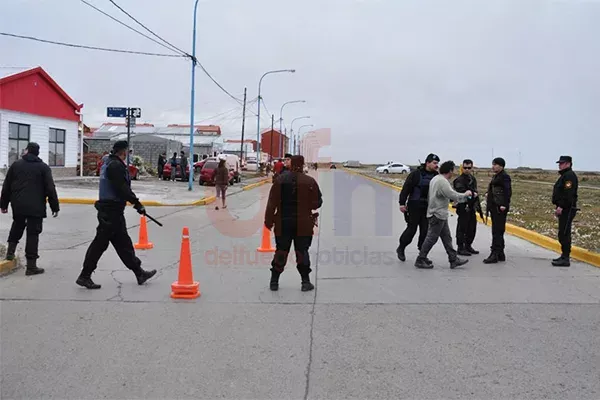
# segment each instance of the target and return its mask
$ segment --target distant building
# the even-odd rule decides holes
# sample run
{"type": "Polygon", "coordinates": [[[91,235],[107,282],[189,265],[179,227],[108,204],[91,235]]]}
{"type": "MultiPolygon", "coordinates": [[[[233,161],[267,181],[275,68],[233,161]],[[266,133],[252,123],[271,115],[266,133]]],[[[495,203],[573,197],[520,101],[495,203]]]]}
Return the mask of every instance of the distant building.
{"type": "Polygon", "coordinates": [[[287,136],[283,134],[277,129],[268,129],[263,131],[261,135],[261,143],[260,147],[261,153],[265,153],[270,155],[274,158],[282,158],[287,151],[288,153],[289,140],[287,136]]]}
{"type": "Polygon", "coordinates": [[[83,126],[80,114],[83,104],[78,104],[55,82],[42,67],[32,69],[0,76],[0,169],[5,169],[20,158],[28,142],[37,142],[40,147],[40,158],[51,167],[55,176],[76,176],[79,159],[83,126]]]}

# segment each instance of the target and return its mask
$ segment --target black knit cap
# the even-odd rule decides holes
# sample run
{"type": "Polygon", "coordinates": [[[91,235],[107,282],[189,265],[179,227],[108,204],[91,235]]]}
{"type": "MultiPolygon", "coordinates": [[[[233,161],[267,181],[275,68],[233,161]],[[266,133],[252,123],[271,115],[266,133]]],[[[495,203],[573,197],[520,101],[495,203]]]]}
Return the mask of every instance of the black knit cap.
{"type": "Polygon", "coordinates": [[[29,142],[26,148],[29,155],[30,154],[31,154],[35,156],[39,156],[40,148],[39,144],[38,144],[34,142],[29,142]]]}
{"type": "Polygon", "coordinates": [[[115,142],[115,144],[113,146],[113,151],[118,151],[123,150],[128,148],[128,142],[124,140],[122,140],[115,142]]]}
{"type": "Polygon", "coordinates": [[[434,161],[440,161],[440,159],[436,154],[430,153],[426,158],[425,162],[428,163],[434,161]]]}
{"type": "Polygon", "coordinates": [[[493,159],[492,164],[498,165],[504,168],[506,164],[505,160],[503,158],[499,157],[493,159]]]}

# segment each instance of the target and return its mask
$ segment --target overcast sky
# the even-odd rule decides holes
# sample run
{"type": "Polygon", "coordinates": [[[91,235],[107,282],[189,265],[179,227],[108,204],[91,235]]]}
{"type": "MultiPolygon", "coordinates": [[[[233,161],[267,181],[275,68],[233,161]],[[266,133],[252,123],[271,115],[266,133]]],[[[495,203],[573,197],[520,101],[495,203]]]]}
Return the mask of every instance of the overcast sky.
{"type": "MultiPolygon", "coordinates": [[[[308,115],[313,118],[295,122],[295,131],[301,124],[314,124],[314,128],[331,128],[331,146],[320,153],[337,161],[351,159],[379,163],[391,160],[412,164],[434,151],[444,160],[471,158],[480,166],[489,166],[492,155],[505,157],[508,167],[521,165],[551,168],[560,154],[573,155],[576,169],[599,170],[595,156],[600,148],[600,1],[465,0],[200,0],[198,15],[197,57],[218,82],[240,99],[246,86],[249,100],[257,97],[259,77],[268,70],[296,68],[296,74],[272,74],[263,80],[262,93],[267,107],[277,121],[282,103],[303,98],[308,103],[287,105],[283,116],[288,128],[292,118],[308,115]]],[[[97,126],[106,121],[106,106],[141,106],[144,121],[158,125],[172,123],[189,124],[190,86],[190,62],[184,59],[138,56],[67,48],[0,36],[0,66],[42,66],[78,103],[84,103],[84,118],[87,125],[97,126]]],[[[163,53],[168,51],[102,15],[78,0],[1,0],[0,31],[95,46],[163,53]]],[[[116,0],[124,9],[168,41],[191,53],[193,0],[116,0]]],[[[196,121],[221,125],[226,137],[240,137],[242,108],[197,70],[196,121]]],[[[107,0],[86,0],[142,31],[107,0]]],[[[256,139],[256,115],[248,114],[245,134],[256,139]]],[[[265,115],[261,128],[271,119],[265,115]]]]}

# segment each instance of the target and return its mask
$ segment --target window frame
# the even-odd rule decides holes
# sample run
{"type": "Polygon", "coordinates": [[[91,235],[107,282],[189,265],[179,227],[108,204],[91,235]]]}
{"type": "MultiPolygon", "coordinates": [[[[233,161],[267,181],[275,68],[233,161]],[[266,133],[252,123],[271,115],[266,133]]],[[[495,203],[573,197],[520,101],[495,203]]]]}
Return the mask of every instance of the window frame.
{"type": "Polygon", "coordinates": [[[17,122],[12,122],[8,121],[9,126],[8,141],[9,139],[7,153],[8,151],[8,165],[10,168],[10,165],[19,159],[30,141],[31,137],[31,124],[25,124],[17,122]],[[11,162],[10,158],[10,154],[11,144],[12,140],[17,142],[17,154],[16,159],[11,162]],[[22,127],[27,127],[27,138],[25,139],[20,137],[22,127]],[[16,126],[16,138],[11,137],[11,126],[16,126]],[[23,147],[20,151],[19,149],[21,142],[25,142],[23,147]]]}
{"type": "Polygon", "coordinates": [[[54,128],[50,127],[49,129],[48,146],[49,144],[48,155],[48,165],[52,167],[65,167],[66,149],[66,129],[54,128]],[[58,153],[56,150],[59,144],[62,144],[63,148],[62,153],[62,164],[57,164],[56,160],[58,153]],[[57,135],[62,132],[62,141],[58,140],[59,136],[57,135]],[[52,133],[54,130],[54,140],[52,140],[52,133]]]}

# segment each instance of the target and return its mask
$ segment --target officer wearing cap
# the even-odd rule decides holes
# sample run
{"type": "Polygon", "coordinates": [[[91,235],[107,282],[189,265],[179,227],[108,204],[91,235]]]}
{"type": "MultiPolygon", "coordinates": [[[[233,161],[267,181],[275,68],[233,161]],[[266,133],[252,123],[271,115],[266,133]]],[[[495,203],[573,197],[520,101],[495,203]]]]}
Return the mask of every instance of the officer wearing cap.
{"type": "Polygon", "coordinates": [[[507,216],[510,209],[510,203],[512,195],[512,185],[510,176],[506,173],[505,168],[506,163],[503,158],[497,157],[492,162],[492,171],[495,173],[490,182],[488,187],[486,203],[487,213],[492,215],[492,238],[491,253],[483,262],[487,264],[496,263],[507,260],[504,252],[505,244],[504,238],[507,216]]]}
{"type": "Polygon", "coordinates": [[[570,267],[571,237],[572,222],[577,212],[578,188],[578,177],[572,169],[572,157],[568,156],[561,156],[557,162],[559,169],[559,177],[554,186],[552,198],[552,202],[555,206],[555,214],[558,218],[558,239],[561,245],[561,256],[552,261],[552,265],[558,267],[570,267]]]}
{"type": "MultiPolygon", "coordinates": [[[[424,164],[408,175],[402,189],[399,197],[400,211],[405,214],[407,226],[399,239],[399,245],[396,251],[399,260],[406,261],[405,249],[412,241],[418,228],[419,230],[418,247],[419,251],[427,235],[428,225],[427,213],[429,184],[433,177],[438,174],[438,165],[440,160],[438,156],[432,153],[427,156],[424,164]]],[[[429,259],[425,260],[429,263],[429,259]]]]}
{"type": "Polygon", "coordinates": [[[146,271],[141,268],[141,260],[136,257],[131,238],[128,234],[124,212],[127,202],[131,203],[140,215],[145,215],[145,209],[131,189],[131,181],[128,169],[124,161],[126,160],[128,145],[127,141],[116,141],[110,154],[104,157],[100,172],[99,199],[94,205],[98,212],[97,218],[99,222],[96,234],[86,253],[82,270],[76,282],[78,285],[91,289],[99,289],[101,286],[92,282],[91,275],[97,267],[98,261],[111,243],[121,260],[127,268],[133,271],[137,279],[138,284],[141,285],[156,274],[156,270],[146,271]]]}

